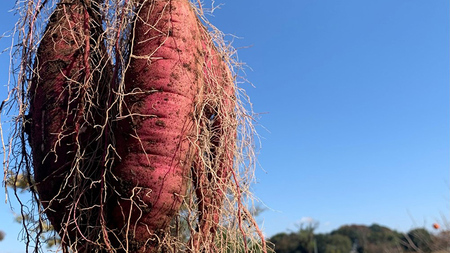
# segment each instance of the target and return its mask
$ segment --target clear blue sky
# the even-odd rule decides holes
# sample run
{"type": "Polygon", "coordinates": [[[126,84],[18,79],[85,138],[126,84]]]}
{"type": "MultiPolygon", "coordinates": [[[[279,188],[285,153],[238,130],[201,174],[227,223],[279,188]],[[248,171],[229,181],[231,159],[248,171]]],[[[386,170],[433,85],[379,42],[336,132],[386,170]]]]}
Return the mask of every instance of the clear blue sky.
{"type": "MultiPolygon", "coordinates": [[[[241,37],[234,42],[235,48],[246,47],[238,51],[240,59],[249,66],[246,77],[257,87],[246,86],[256,112],[262,113],[258,128],[263,145],[258,158],[262,168],[257,169],[258,183],[254,187],[256,195],[270,208],[257,217],[264,225],[266,235],[270,236],[290,229],[295,230],[295,224],[309,216],[320,222],[319,232],[328,232],[345,224],[367,224],[378,223],[404,232],[416,226],[431,228],[432,222],[441,221],[441,214],[449,219],[450,205],[449,152],[449,0],[382,0],[372,1],[350,0],[285,0],[279,1],[257,0],[220,0],[224,4],[211,20],[221,31],[241,37]]],[[[8,233],[6,238],[15,239],[9,215],[7,206],[1,204],[0,229],[8,233]]],[[[5,13],[13,4],[0,5],[0,27],[3,31],[12,26],[15,18],[5,13]]],[[[2,83],[0,94],[4,97],[8,54],[3,54],[0,58],[2,66],[0,76],[2,83]]],[[[9,242],[0,242],[0,250],[9,242]]]]}

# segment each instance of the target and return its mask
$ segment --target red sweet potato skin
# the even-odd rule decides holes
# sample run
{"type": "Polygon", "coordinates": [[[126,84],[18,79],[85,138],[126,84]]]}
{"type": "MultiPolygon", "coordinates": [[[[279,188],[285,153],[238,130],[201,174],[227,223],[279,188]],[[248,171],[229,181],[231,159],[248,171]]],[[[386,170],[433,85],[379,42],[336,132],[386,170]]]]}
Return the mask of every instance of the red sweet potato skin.
{"type": "Polygon", "coordinates": [[[179,209],[186,190],[187,175],[190,171],[194,149],[192,145],[194,133],[194,107],[202,80],[202,47],[196,17],[188,0],[157,0],[144,2],[138,13],[133,33],[133,44],[130,65],[125,77],[126,92],[130,94],[125,97],[127,111],[123,112],[124,116],[131,115],[121,123],[123,127],[122,135],[117,142],[118,148],[126,146],[120,164],[113,169],[120,180],[119,193],[124,197],[114,212],[116,222],[125,227],[131,212],[131,218],[127,232],[132,241],[129,252],[154,252],[154,246],[149,239],[159,234],[160,230],[165,229],[179,209]]]}
{"type": "MultiPolygon", "coordinates": [[[[34,176],[40,200],[44,207],[48,218],[65,243],[74,242],[77,231],[86,232],[87,227],[78,226],[78,230],[73,229],[76,225],[72,223],[70,227],[65,227],[69,224],[68,220],[81,215],[75,211],[78,200],[78,209],[94,203],[83,203],[84,199],[73,200],[73,191],[77,185],[74,178],[68,176],[73,169],[77,168],[87,174],[87,169],[84,162],[76,159],[82,153],[88,154],[91,169],[96,170],[95,166],[99,165],[101,154],[95,154],[96,145],[92,145],[92,141],[98,137],[99,132],[94,129],[94,124],[100,124],[100,119],[104,113],[107,104],[102,104],[104,100],[105,88],[100,86],[101,83],[108,82],[106,70],[111,68],[103,58],[106,52],[102,45],[97,44],[101,28],[92,24],[100,24],[99,17],[91,16],[92,10],[88,10],[86,6],[80,0],[70,1],[63,0],[58,5],[51,17],[39,46],[35,63],[35,72],[29,90],[31,124],[29,137],[33,160],[34,176]],[[90,108],[86,100],[86,93],[96,94],[91,102],[96,103],[95,108],[90,108]],[[95,70],[93,66],[102,66],[95,70]]],[[[98,191],[91,189],[89,193],[98,195],[98,191]]],[[[86,217],[78,217],[86,223],[86,217]]]]}

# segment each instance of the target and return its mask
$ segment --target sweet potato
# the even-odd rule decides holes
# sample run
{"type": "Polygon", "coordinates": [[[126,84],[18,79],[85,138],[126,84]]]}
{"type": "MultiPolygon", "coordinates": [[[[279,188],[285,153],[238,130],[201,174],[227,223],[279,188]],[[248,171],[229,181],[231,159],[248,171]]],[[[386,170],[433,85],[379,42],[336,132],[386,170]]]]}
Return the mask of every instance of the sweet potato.
{"type": "Polygon", "coordinates": [[[105,96],[107,92],[106,84],[110,81],[108,75],[111,68],[105,59],[106,51],[99,36],[102,32],[101,21],[94,3],[85,3],[81,0],[63,0],[57,6],[49,21],[39,46],[35,63],[33,80],[29,89],[30,108],[29,112],[31,121],[29,137],[33,160],[34,176],[40,200],[51,223],[61,237],[64,245],[76,244],[81,245],[86,244],[90,228],[97,223],[99,210],[92,206],[99,203],[100,190],[98,185],[87,187],[85,193],[82,186],[100,178],[103,151],[97,148],[100,143],[96,141],[101,132],[94,125],[102,125],[106,108],[105,96]],[[83,179],[82,175],[93,180],[89,182],[83,179]],[[89,211],[79,211],[89,207],[89,211]]]}
{"type": "Polygon", "coordinates": [[[42,220],[48,218],[61,237],[63,252],[207,252],[244,251],[255,248],[265,249],[264,237],[246,206],[251,198],[249,189],[254,163],[252,140],[254,129],[251,123],[251,114],[245,108],[248,102],[236,85],[231,55],[234,50],[226,45],[222,34],[205,19],[200,1],[186,0],[130,0],[124,1],[74,0],[39,1],[17,1],[17,9],[22,9],[20,21],[17,25],[19,41],[16,59],[20,63],[14,87],[0,107],[0,111],[6,106],[18,112],[15,130],[10,139],[11,148],[4,173],[16,178],[26,176],[33,198],[29,209],[22,205],[22,217],[39,217],[36,222],[31,218],[24,223],[27,245],[35,239],[36,250],[40,249],[42,234],[42,220]],[[54,9],[43,35],[36,33],[48,20],[47,12],[54,9]],[[32,153],[30,162],[26,140],[27,136],[32,153]],[[40,43],[34,60],[35,46],[40,43]]]}
{"type": "Polygon", "coordinates": [[[123,196],[114,213],[116,222],[122,226],[125,236],[130,239],[129,252],[154,252],[157,248],[156,243],[162,232],[169,224],[180,208],[187,186],[187,177],[191,167],[194,149],[192,145],[194,141],[194,106],[196,102],[203,76],[201,33],[198,29],[196,16],[188,0],[158,0],[154,1],[144,1],[138,8],[132,34],[133,40],[130,63],[125,78],[125,108],[123,112],[122,135],[118,137],[117,146],[124,148],[120,152],[122,160],[114,169],[114,173],[120,180],[118,192],[123,196]]]}

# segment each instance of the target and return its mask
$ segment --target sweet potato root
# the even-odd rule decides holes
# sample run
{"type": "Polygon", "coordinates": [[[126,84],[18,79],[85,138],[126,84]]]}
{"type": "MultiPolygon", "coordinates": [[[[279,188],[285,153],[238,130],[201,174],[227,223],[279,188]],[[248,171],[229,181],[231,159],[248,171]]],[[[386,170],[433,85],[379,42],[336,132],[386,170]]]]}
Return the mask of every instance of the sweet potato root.
{"type": "MultiPolygon", "coordinates": [[[[246,107],[247,100],[240,101],[241,91],[236,84],[232,54],[234,50],[225,45],[223,35],[203,17],[200,0],[141,0],[119,1],[85,0],[62,0],[33,3],[27,0],[22,30],[29,30],[18,48],[22,50],[20,76],[17,87],[28,92],[28,98],[11,93],[22,108],[17,117],[26,123],[23,129],[17,124],[18,133],[10,139],[19,138],[21,150],[15,147],[12,153],[19,165],[16,175],[23,171],[33,175],[29,168],[34,167],[34,181],[30,180],[30,190],[37,189],[40,198],[33,192],[35,206],[40,219],[47,217],[62,238],[64,252],[125,252],[134,253],[179,252],[212,252],[245,251],[265,247],[263,236],[246,206],[251,198],[249,187],[254,163],[252,145],[253,128],[246,107]],[[44,24],[48,17],[43,10],[54,10],[43,36],[36,36],[34,27],[44,24]],[[28,162],[26,139],[27,132],[32,152],[32,165],[28,162]],[[38,44],[33,70],[22,66],[29,66],[33,64],[34,48],[38,44]]],[[[38,249],[40,235],[38,231],[36,238],[38,249]]],[[[31,225],[28,233],[35,233],[31,225]]]]}
{"type": "Polygon", "coordinates": [[[127,120],[122,121],[122,136],[117,143],[117,147],[127,147],[122,152],[122,161],[114,170],[120,181],[119,191],[123,197],[121,202],[114,212],[116,221],[123,226],[127,238],[131,238],[129,252],[152,252],[156,250],[156,241],[179,210],[187,187],[187,176],[190,170],[193,158],[194,124],[193,116],[196,96],[199,92],[203,74],[201,35],[198,29],[196,16],[188,0],[157,0],[143,2],[142,6],[138,7],[137,17],[133,31],[133,46],[131,52],[131,60],[125,78],[126,93],[125,98],[126,109],[123,113],[127,120]]]}
{"type": "Polygon", "coordinates": [[[220,53],[216,49],[206,29],[197,18],[188,0],[164,1],[148,1],[140,7],[134,29],[134,38],[130,65],[126,74],[127,110],[123,115],[130,115],[122,142],[128,144],[121,163],[115,170],[121,181],[122,196],[133,196],[129,199],[124,199],[116,209],[115,214],[121,214],[116,220],[125,226],[129,222],[127,230],[134,242],[132,252],[152,252],[154,247],[148,238],[154,238],[161,234],[159,230],[165,229],[179,209],[186,187],[186,178],[192,166],[192,176],[197,200],[198,218],[195,232],[191,235],[190,250],[195,252],[214,251],[214,242],[227,183],[233,169],[236,129],[234,80],[220,53]],[[130,130],[134,131],[132,135],[127,135],[130,130]],[[131,221],[126,218],[131,214],[131,221]]]}
{"type": "Polygon", "coordinates": [[[106,107],[105,97],[110,67],[105,59],[106,53],[104,46],[99,38],[102,32],[100,19],[94,5],[87,4],[80,0],[70,1],[64,0],[59,3],[51,17],[38,49],[35,65],[35,72],[29,91],[31,124],[29,138],[32,151],[35,180],[40,200],[51,223],[60,235],[65,245],[77,244],[81,246],[89,241],[87,237],[90,227],[97,222],[99,211],[92,207],[89,211],[79,211],[99,203],[100,190],[98,186],[87,187],[87,192],[83,192],[81,185],[91,183],[82,180],[80,174],[93,180],[99,179],[102,163],[102,151],[96,146],[100,143],[94,141],[100,135],[100,131],[93,126],[97,124],[101,125],[106,107]]]}

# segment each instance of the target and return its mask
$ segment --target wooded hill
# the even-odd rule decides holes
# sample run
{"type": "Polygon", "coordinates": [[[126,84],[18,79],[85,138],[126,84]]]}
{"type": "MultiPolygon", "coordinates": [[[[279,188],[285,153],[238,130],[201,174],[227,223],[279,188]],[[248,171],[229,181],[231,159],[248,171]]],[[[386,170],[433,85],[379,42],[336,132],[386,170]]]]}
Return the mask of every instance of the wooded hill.
{"type": "Polygon", "coordinates": [[[412,252],[429,253],[439,253],[450,252],[450,230],[442,230],[436,233],[428,231],[424,228],[416,228],[411,230],[407,233],[400,233],[387,227],[374,224],[370,226],[360,225],[345,225],[329,233],[323,234],[314,234],[317,224],[301,225],[297,232],[283,233],[279,233],[268,239],[273,245],[270,247],[277,253],[408,253],[412,252]]]}

